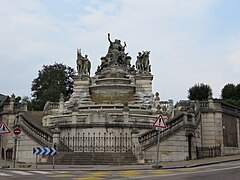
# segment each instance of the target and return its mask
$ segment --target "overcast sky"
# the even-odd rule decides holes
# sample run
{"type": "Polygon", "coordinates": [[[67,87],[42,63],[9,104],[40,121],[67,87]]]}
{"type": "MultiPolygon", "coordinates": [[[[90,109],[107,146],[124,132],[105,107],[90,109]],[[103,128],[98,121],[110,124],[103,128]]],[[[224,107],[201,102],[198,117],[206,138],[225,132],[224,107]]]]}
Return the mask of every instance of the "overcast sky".
{"type": "Polygon", "coordinates": [[[151,50],[150,59],[154,76],[153,85],[153,93],[159,91],[161,100],[173,99],[174,102],[187,98],[187,90],[198,82],[210,85],[213,90],[213,97],[219,98],[223,87],[228,83],[240,84],[240,0],[234,0],[110,0],[0,0],[0,93],[7,95],[14,94],[18,96],[31,95],[31,81],[38,76],[38,72],[43,66],[61,62],[76,69],[76,49],[81,47],[83,55],[87,53],[92,63],[92,77],[96,70],[96,66],[100,64],[100,57],[105,55],[108,49],[107,32],[111,33],[111,40],[117,39],[128,42],[126,50],[132,58],[131,64],[135,64],[137,52],[144,50],[151,50]]]}

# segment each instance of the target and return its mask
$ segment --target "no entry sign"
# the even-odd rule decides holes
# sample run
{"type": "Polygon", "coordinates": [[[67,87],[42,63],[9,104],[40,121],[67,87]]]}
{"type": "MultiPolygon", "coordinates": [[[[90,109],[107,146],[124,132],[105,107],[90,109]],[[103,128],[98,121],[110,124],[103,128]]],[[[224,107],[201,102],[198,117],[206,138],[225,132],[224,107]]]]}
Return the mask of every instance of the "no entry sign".
{"type": "Polygon", "coordinates": [[[15,128],[13,132],[16,136],[20,134],[21,133],[21,129],[17,127],[18,128],[15,128]]]}

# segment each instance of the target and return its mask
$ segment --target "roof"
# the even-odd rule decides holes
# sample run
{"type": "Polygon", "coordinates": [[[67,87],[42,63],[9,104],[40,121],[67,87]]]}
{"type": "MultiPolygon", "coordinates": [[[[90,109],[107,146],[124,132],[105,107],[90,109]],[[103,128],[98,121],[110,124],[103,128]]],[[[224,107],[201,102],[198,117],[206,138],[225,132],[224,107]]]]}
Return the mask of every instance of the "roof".
{"type": "Polygon", "coordinates": [[[6,96],[2,94],[0,94],[0,109],[2,107],[4,103],[8,98],[10,96],[6,96]]]}

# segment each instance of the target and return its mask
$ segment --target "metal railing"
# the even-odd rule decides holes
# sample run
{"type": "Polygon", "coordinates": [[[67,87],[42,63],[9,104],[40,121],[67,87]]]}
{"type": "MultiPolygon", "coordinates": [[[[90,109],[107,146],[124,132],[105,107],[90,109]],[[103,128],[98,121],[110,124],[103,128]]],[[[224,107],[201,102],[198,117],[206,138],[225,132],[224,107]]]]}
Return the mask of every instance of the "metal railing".
{"type": "Polygon", "coordinates": [[[196,146],[196,153],[197,159],[201,159],[207,157],[214,157],[221,156],[221,146],[204,147],[200,147],[196,146]]]}
{"type": "Polygon", "coordinates": [[[86,152],[123,152],[130,151],[132,148],[132,138],[127,133],[125,134],[120,133],[120,135],[119,136],[115,136],[110,133],[100,133],[96,134],[84,133],[80,134],[80,133],[76,136],[69,136],[61,137],[59,147],[58,147],[60,151],[65,151],[86,152]]]}

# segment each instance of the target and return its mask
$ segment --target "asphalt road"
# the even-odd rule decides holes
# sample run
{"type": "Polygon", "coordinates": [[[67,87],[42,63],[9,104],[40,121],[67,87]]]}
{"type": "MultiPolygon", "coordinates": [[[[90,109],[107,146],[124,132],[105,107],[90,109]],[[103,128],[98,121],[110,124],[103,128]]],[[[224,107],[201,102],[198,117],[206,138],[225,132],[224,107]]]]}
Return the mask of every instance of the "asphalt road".
{"type": "Polygon", "coordinates": [[[75,171],[70,170],[62,171],[55,171],[29,170],[24,170],[24,171],[9,169],[0,169],[0,180],[22,180],[20,179],[27,180],[54,180],[52,179],[59,180],[57,179],[66,180],[82,180],[113,179],[117,180],[128,179],[142,179],[153,180],[157,179],[170,180],[192,180],[190,179],[199,180],[240,180],[240,161],[232,162],[212,165],[210,166],[205,166],[193,168],[168,169],[164,169],[154,170],[156,169],[148,170],[135,170],[113,171],[79,171],[73,170],[75,171]]]}

